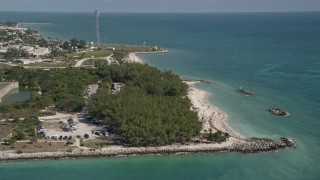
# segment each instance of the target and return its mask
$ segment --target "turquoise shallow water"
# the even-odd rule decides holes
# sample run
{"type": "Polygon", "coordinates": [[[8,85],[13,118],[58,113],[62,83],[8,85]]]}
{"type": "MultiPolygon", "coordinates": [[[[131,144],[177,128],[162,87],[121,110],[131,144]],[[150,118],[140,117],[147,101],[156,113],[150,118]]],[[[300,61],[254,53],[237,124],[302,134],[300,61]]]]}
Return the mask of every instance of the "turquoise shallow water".
{"type": "MultiPolygon", "coordinates": [[[[143,40],[149,44],[169,48],[170,54],[148,55],[140,56],[148,63],[162,69],[171,70],[185,78],[195,78],[210,79],[218,82],[213,85],[199,84],[198,87],[207,91],[211,94],[210,101],[228,114],[229,122],[234,129],[246,136],[268,137],[276,139],[280,136],[292,137],[298,143],[298,148],[271,153],[249,154],[229,153],[194,155],[179,155],[175,156],[118,158],[93,160],[53,161],[31,162],[0,164],[1,179],[74,179],[206,179],[320,179],[320,130],[319,112],[320,98],[320,13],[240,13],[238,14],[101,14],[101,35],[106,36],[108,42],[113,43],[142,44],[143,40]],[[290,112],[291,116],[282,118],[272,116],[266,110],[270,107],[280,107],[290,112]],[[256,97],[246,97],[233,91],[241,86],[256,93],[256,97]]],[[[22,13],[0,12],[0,21],[9,20],[27,23],[46,23],[44,24],[23,24],[24,26],[36,28],[46,35],[55,36],[66,39],[74,37],[83,38],[91,42],[94,38],[94,15],[87,13],[22,13]]]]}

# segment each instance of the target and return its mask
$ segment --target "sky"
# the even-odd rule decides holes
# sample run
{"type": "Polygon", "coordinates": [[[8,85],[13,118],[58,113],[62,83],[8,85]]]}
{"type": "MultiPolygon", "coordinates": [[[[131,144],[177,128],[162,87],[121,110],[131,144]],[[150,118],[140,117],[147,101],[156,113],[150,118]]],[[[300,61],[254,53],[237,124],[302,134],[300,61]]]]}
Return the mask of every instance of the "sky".
{"type": "Polygon", "coordinates": [[[320,11],[320,0],[0,0],[0,11],[34,11],[65,12],[91,12],[95,9],[98,9],[102,12],[177,12],[276,12],[299,11],[320,11]]]}

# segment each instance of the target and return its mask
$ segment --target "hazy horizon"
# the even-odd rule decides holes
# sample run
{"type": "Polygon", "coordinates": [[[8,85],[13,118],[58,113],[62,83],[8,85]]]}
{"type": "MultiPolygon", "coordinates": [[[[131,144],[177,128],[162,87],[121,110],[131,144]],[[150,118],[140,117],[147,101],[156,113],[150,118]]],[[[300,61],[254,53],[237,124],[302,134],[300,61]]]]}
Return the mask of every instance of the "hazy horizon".
{"type": "Polygon", "coordinates": [[[160,0],[93,0],[89,1],[85,0],[28,0],[26,3],[26,0],[2,0],[1,4],[0,11],[27,12],[91,12],[96,9],[98,9],[102,12],[123,13],[219,13],[242,12],[315,12],[320,11],[320,1],[316,0],[303,0],[305,1],[297,0],[160,0]]]}
{"type": "Polygon", "coordinates": [[[12,10],[0,11],[1,12],[12,12],[12,13],[16,12],[35,13],[91,13],[97,10],[99,10],[100,13],[111,13],[118,14],[116,13],[123,14],[166,14],[223,14],[242,13],[305,13],[320,12],[320,10],[314,11],[241,11],[223,12],[199,12],[182,12],[184,11],[178,12],[133,12],[109,11],[102,11],[98,9],[93,9],[90,11],[39,11],[25,10],[27,11],[19,10],[16,11],[12,10]]]}

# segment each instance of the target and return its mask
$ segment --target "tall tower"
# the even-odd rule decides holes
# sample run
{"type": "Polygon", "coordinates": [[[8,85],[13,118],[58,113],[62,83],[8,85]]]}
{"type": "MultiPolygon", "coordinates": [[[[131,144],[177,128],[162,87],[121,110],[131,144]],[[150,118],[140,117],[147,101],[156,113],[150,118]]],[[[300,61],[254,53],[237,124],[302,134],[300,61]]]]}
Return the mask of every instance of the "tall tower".
{"type": "Polygon", "coordinates": [[[100,41],[99,26],[99,22],[100,14],[98,10],[95,10],[95,20],[96,26],[95,24],[96,28],[96,46],[100,45],[100,41]]]}

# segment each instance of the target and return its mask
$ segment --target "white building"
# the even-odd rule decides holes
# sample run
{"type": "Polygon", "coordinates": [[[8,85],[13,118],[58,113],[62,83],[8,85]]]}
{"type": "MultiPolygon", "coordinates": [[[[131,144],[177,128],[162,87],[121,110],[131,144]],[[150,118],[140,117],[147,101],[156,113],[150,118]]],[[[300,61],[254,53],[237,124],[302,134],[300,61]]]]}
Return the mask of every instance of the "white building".
{"type": "Polygon", "coordinates": [[[30,52],[34,51],[34,47],[30,46],[23,46],[21,47],[20,48],[20,49],[24,49],[25,50],[29,53],[32,53],[30,52]]]}
{"type": "Polygon", "coordinates": [[[51,52],[50,51],[48,48],[40,47],[36,49],[35,49],[31,52],[29,53],[36,56],[43,56],[51,52]]]}
{"type": "Polygon", "coordinates": [[[22,62],[22,64],[26,65],[27,64],[34,64],[40,62],[41,62],[41,60],[31,59],[17,59],[22,62]]]}

